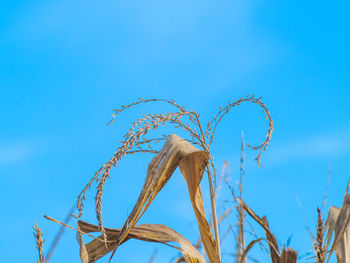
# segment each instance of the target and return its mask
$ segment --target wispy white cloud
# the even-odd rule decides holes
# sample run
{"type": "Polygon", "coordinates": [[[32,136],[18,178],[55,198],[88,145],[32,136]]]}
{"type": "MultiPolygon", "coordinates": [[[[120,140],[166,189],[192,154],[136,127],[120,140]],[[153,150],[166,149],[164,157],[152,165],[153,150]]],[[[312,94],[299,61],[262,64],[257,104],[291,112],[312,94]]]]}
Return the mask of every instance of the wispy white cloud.
{"type": "Polygon", "coordinates": [[[270,147],[269,151],[265,155],[265,162],[272,163],[270,164],[282,163],[293,160],[300,160],[306,158],[338,157],[345,154],[350,153],[350,137],[348,132],[341,131],[330,134],[320,134],[313,136],[305,138],[293,138],[285,142],[279,142],[276,146],[275,142],[273,147],[270,147]]]}
{"type": "Polygon", "coordinates": [[[42,149],[44,145],[42,141],[30,141],[28,142],[16,142],[4,143],[0,143],[0,166],[11,165],[17,164],[25,161],[31,158],[37,154],[38,154],[41,149],[42,149]]]}

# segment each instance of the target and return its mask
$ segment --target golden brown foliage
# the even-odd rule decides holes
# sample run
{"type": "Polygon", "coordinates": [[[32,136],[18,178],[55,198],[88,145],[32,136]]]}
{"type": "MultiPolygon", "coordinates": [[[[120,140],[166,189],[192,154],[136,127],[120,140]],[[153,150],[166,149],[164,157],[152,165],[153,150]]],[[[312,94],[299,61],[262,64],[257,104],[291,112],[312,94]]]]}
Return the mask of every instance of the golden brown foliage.
{"type": "MultiPolygon", "coordinates": [[[[135,234],[136,229],[140,229],[137,223],[160,191],[165,186],[177,167],[179,167],[187,185],[192,206],[196,218],[199,231],[206,255],[211,263],[221,263],[221,257],[215,196],[216,184],[216,168],[214,164],[214,158],[209,150],[214,141],[216,129],[225,115],[233,108],[244,102],[250,102],[261,107],[269,122],[269,126],[266,138],[260,145],[251,148],[259,151],[256,159],[259,165],[262,152],[268,147],[273,130],[273,122],[268,110],[261,100],[251,95],[233,102],[229,102],[225,107],[220,106],[218,113],[209,121],[204,130],[200,118],[200,114],[179,105],[172,100],[156,99],[142,100],[123,106],[115,111],[109,124],[113,123],[117,115],[125,110],[138,105],[151,102],[164,102],[175,108],[174,112],[162,114],[148,114],[132,123],[131,127],[125,135],[121,145],[112,156],[95,174],[79,194],[76,206],[78,210],[77,219],[82,216],[86,192],[90,189],[93,182],[97,182],[97,192],[95,198],[96,217],[98,222],[98,227],[94,226],[94,232],[102,232],[101,237],[93,239],[92,244],[97,244],[101,255],[113,250],[110,260],[120,244],[131,238],[137,238],[147,241],[151,241],[144,236],[135,234]],[[148,166],[146,179],[138,199],[132,211],[125,221],[124,226],[120,229],[108,230],[103,227],[102,210],[103,190],[111,171],[125,155],[140,153],[157,153],[148,166]],[[204,172],[207,172],[210,193],[212,224],[214,235],[204,213],[204,207],[202,193],[200,185],[204,172]],[[189,138],[183,139],[173,133],[173,135],[148,139],[144,138],[152,131],[166,124],[170,124],[185,131],[189,138]],[[155,143],[165,141],[163,148],[159,150],[153,149],[155,143]]],[[[98,257],[91,258],[88,245],[84,246],[82,234],[88,234],[84,230],[86,225],[79,221],[77,232],[78,241],[81,246],[81,258],[83,262],[94,261],[98,257]]],[[[197,256],[197,249],[186,250],[183,246],[186,242],[188,248],[188,241],[175,235],[171,240],[179,242],[186,262],[201,262],[205,260],[197,256]]],[[[241,239],[244,240],[243,233],[243,211],[240,207],[240,219],[241,223],[240,232],[241,239]]],[[[148,225],[147,231],[160,233],[158,225],[148,225]]],[[[152,242],[167,242],[171,241],[162,241],[162,233],[152,242]]],[[[166,229],[167,234],[176,232],[164,226],[162,230],[166,229]]]]}

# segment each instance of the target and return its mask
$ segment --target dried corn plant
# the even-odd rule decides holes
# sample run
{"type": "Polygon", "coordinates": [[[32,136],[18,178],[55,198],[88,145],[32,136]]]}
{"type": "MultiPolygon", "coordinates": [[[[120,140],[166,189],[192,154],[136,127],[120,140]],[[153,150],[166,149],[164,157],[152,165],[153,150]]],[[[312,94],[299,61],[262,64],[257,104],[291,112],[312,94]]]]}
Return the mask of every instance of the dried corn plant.
{"type": "MultiPolygon", "coordinates": [[[[317,207],[317,215],[318,213],[317,221],[316,236],[313,240],[313,246],[315,253],[315,263],[328,263],[331,257],[333,252],[335,252],[337,261],[339,263],[350,263],[350,195],[348,192],[349,182],[345,194],[342,208],[338,208],[333,206],[330,207],[327,219],[325,223],[322,217],[321,210],[317,207]],[[333,240],[330,250],[328,250],[332,240],[333,240]],[[326,240],[323,238],[326,235],[326,240]],[[328,230],[327,234],[326,234],[327,228],[328,230]]],[[[240,199],[237,198],[240,204],[247,213],[265,230],[266,238],[270,248],[270,256],[273,263],[280,263],[284,262],[291,263],[297,262],[297,251],[290,248],[284,249],[280,252],[276,239],[270,230],[266,217],[261,218],[240,199]]],[[[245,258],[248,250],[254,245],[262,239],[254,240],[245,248],[243,254],[245,258]]]]}
{"type": "MultiPolygon", "coordinates": [[[[219,224],[232,212],[232,208],[225,210],[218,219],[217,215],[216,202],[219,195],[221,181],[225,180],[231,192],[238,216],[237,227],[235,263],[247,263],[248,252],[257,244],[262,245],[261,241],[267,242],[272,263],[297,263],[297,252],[289,247],[280,249],[275,236],[271,231],[266,217],[260,217],[243,202],[243,167],[245,143],[242,132],[241,159],[238,195],[223,174],[229,164],[225,163],[217,183],[216,167],[210,149],[214,141],[216,129],[225,115],[234,107],[244,102],[251,102],[262,108],[269,122],[269,128],[264,142],[257,146],[252,147],[247,143],[253,150],[259,150],[256,160],[260,166],[261,153],[268,147],[273,129],[273,122],[266,106],[261,102],[261,98],[256,99],[252,96],[247,96],[220,108],[217,114],[204,127],[200,121],[200,114],[186,109],[171,100],[153,99],[148,100],[140,99],[136,102],[122,107],[116,110],[109,124],[113,123],[117,115],[124,111],[137,105],[152,102],[164,102],[174,107],[174,112],[163,114],[148,114],[132,123],[131,127],[125,135],[121,145],[113,155],[95,174],[79,194],[76,206],[78,213],[74,218],[80,218],[83,213],[85,195],[95,181],[98,185],[95,200],[96,215],[98,226],[78,219],[77,229],[45,215],[45,218],[77,231],[77,239],[80,246],[80,257],[83,263],[92,263],[111,252],[110,261],[120,245],[131,239],[160,243],[178,249],[183,255],[177,258],[175,262],[194,262],[205,263],[207,258],[210,263],[221,263],[221,257],[220,244],[226,236],[227,230],[221,241],[219,237],[219,224]],[[102,212],[103,189],[112,169],[123,157],[136,153],[146,153],[155,154],[148,166],[146,178],[142,189],[137,201],[122,227],[117,229],[103,227],[102,212]],[[186,182],[192,207],[195,215],[200,236],[195,245],[172,229],[164,225],[158,224],[137,224],[157,195],[167,183],[178,167],[186,182]],[[265,233],[265,238],[260,238],[255,234],[255,238],[246,245],[245,240],[245,212],[261,226],[265,233]],[[150,132],[166,124],[171,124],[187,133],[187,139],[180,138],[177,134],[146,139],[150,132]],[[201,184],[204,173],[207,175],[211,208],[211,217],[208,222],[205,213],[201,184]],[[83,235],[90,236],[93,240],[85,244],[83,235]],[[158,142],[164,142],[162,149],[154,149],[158,142]],[[89,233],[101,233],[98,237],[89,233]],[[175,247],[171,242],[179,243],[175,247]]],[[[315,237],[312,237],[316,263],[328,263],[334,251],[338,263],[350,263],[350,194],[348,194],[350,179],[345,194],[342,208],[330,207],[327,219],[325,223],[322,214],[326,200],[324,196],[323,209],[317,209],[318,217],[315,237]]],[[[35,225],[34,230],[39,256],[38,263],[48,262],[51,251],[45,260],[43,252],[43,245],[42,230],[35,225]]],[[[228,230],[233,230],[232,224],[228,230]]],[[[150,262],[154,261],[153,255],[150,262]]],[[[56,242],[61,234],[59,233],[56,242]]]]}
{"type": "MultiPolygon", "coordinates": [[[[176,242],[180,245],[179,250],[182,254],[184,262],[206,262],[204,258],[190,242],[173,230],[163,225],[147,224],[137,226],[137,223],[149,207],[157,195],[167,183],[178,167],[186,182],[193,210],[196,217],[201,242],[210,263],[221,263],[221,256],[216,205],[216,191],[217,185],[216,167],[214,163],[214,158],[210,151],[218,125],[231,109],[245,102],[250,102],[259,106],[265,115],[269,123],[269,128],[267,132],[265,141],[259,145],[251,148],[259,151],[256,160],[259,165],[262,152],[268,147],[273,130],[273,122],[269,111],[259,98],[248,96],[231,103],[230,100],[226,106],[220,106],[218,113],[204,127],[200,120],[200,114],[179,105],[172,100],[154,99],[147,100],[141,99],[134,103],[124,106],[116,110],[109,124],[113,123],[117,115],[128,109],[137,105],[153,102],[165,102],[175,108],[174,112],[162,114],[148,114],[132,123],[131,127],[125,135],[121,145],[107,162],[97,171],[78,196],[77,204],[78,214],[74,215],[77,219],[82,217],[86,192],[90,189],[94,182],[98,183],[95,199],[96,217],[98,222],[97,226],[78,220],[77,238],[81,248],[81,258],[83,263],[94,262],[111,251],[110,261],[120,245],[132,238],[150,242],[156,242],[171,245],[167,242],[176,242]],[[106,182],[111,175],[111,171],[123,157],[136,153],[147,153],[156,154],[149,164],[145,181],[138,199],[132,210],[121,229],[110,229],[103,226],[102,210],[103,190],[106,182]],[[175,134],[167,136],[146,139],[150,132],[166,124],[170,124],[184,131],[189,138],[183,139],[175,134]],[[208,223],[205,213],[202,192],[200,183],[205,172],[207,176],[211,206],[211,223],[208,223]],[[100,236],[85,245],[82,234],[91,236],[89,232],[101,232],[100,236]],[[165,142],[160,150],[155,149],[155,144],[161,141],[165,142]]],[[[241,251],[240,261],[244,262],[247,251],[241,251]]],[[[239,207],[241,215],[240,220],[243,221],[243,208],[239,207]]],[[[243,239],[243,227],[240,231],[243,239]]],[[[253,247],[253,242],[246,247],[253,247]]]]}
{"type": "MultiPolygon", "coordinates": [[[[325,223],[321,212],[325,207],[325,202],[327,194],[324,195],[322,209],[317,208],[317,220],[316,235],[315,237],[311,236],[313,243],[313,247],[315,254],[315,263],[323,263],[328,262],[335,251],[337,263],[350,263],[350,224],[349,226],[350,218],[350,195],[348,194],[349,182],[346,189],[342,208],[330,206],[327,219],[325,223]]],[[[326,191],[327,193],[330,177],[330,172],[331,166],[330,166],[327,186],[326,191]]]]}

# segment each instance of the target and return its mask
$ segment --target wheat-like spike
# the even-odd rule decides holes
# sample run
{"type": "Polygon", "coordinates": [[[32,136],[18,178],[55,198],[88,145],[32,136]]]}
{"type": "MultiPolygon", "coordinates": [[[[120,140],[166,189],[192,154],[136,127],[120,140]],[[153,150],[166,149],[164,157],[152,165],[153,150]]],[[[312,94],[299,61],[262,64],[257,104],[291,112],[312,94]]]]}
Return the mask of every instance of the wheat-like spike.
{"type": "Polygon", "coordinates": [[[110,122],[107,123],[107,125],[109,125],[113,123],[117,115],[125,110],[142,103],[155,102],[165,102],[174,106],[182,111],[186,111],[184,107],[177,104],[174,100],[160,99],[149,99],[145,100],[141,98],[139,98],[139,101],[131,103],[132,104],[126,105],[122,105],[120,109],[115,109],[114,112],[116,113],[112,114],[112,118],[110,122]]]}
{"type": "Polygon", "coordinates": [[[102,210],[102,201],[103,189],[106,181],[110,176],[109,172],[110,170],[111,169],[107,169],[99,181],[99,183],[97,187],[97,192],[95,198],[96,215],[100,228],[102,234],[105,242],[106,242],[107,238],[105,231],[104,227],[103,229],[102,210]]]}
{"type": "MultiPolygon", "coordinates": [[[[97,171],[93,177],[84,188],[79,195],[77,201],[78,215],[72,215],[76,218],[80,218],[83,210],[85,198],[85,194],[90,188],[93,182],[98,181],[107,181],[104,177],[108,177],[110,171],[113,165],[115,167],[118,161],[120,161],[122,157],[128,154],[135,145],[137,146],[145,143],[149,143],[153,141],[153,140],[158,141],[164,138],[156,138],[156,139],[140,141],[141,137],[146,135],[150,130],[151,128],[154,129],[158,128],[161,123],[165,124],[167,122],[186,115],[189,116],[193,115],[193,112],[179,111],[181,112],[169,113],[167,115],[157,114],[154,115],[150,114],[142,118],[135,121],[132,126],[124,136],[125,140],[122,142],[122,146],[118,148],[111,159],[107,162],[97,171]]],[[[97,210],[100,211],[99,207],[97,210]]]]}
{"type": "MultiPolygon", "coordinates": [[[[90,181],[80,194],[77,205],[79,211],[79,215],[75,217],[81,216],[83,207],[83,202],[85,199],[85,193],[91,186],[92,182],[99,181],[99,184],[97,188],[97,193],[95,198],[96,210],[96,214],[99,224],[101,231],[105,236],[105,233],[102,222],[102,202],[103,188],[108,177],[110,177],[110,171],[113,165],[115,167],[117,163],[121,158],[129,153],[132,154],[141,150],[131,151],[131,150],[135,145],[138,146],[141,144],[148,143],[154,140],[158,141],[162,138],[156,138],[156,139],[140,141],[141,137],[146,135],[151,129],[157,129],[160,124],[165,124],[166,122],[175,123],[181,124],[181,127],[189,127],[181,122],[180,118],[186,115],[191,116],[195,113],[191,112],[181,111],[182,112],[170,113],[165,115],[161,114],[149,114],[133,123],[131,128],[124,137],[125,138],[121,147],[119,147],[117,151],[111,159],[105,164],[101,168],[90,181]]],[[[151,152],[142,150],[140,152],[151,152]]],[[[189,131],[189,128],[184,130],[189,131]]]]}
{"type": "MultiPolygon", "coordinates": [[[[244,210],[240,204],[239,204],[235,207],[237,208],[238,216],[238,228],[237,249],[237,262],[247,262],[245,256],[243,256],[245,248],[244,226],[245,218],[244,210]]],[[[241,149],[240,168],[239,191],[239,197],[242,201],[243,199],[243,186],[244,164],[244,157],[245,159],[244,151],[245,147],[243,146],[245,145],[244,140],[244,134],[242,130],[241,145],[241,149]]]]}
{"type": "MultiPolygon", "coordinates": [[[[62,236],[65,230],[64,226],[61,226],[54,239],[51,245],[47,251],[46,256],[45,262],[47,263],[49,262],[51,257],[57,246],[57,245],[61,239],[62,236]]],[[[72,217],[71,216],[75,209],[75,206],[73,206],[68,213],[64,221],[66,224],[70,221],[72,217]]]]}
{"type": "Polygon", "coordinates": [[[136,132],[129,130],[125,137],[126,139],[123,144],[114,155],[107,163],[107,165],[103,174],[99,180],[100,182],[95,200],[96,204],[96,208],[97,218],[99,222],[99,226],[101,227],[101,232],[104,233],[102,222],[102,215],[101,217],[102,209],[102,199],[103,189],[105,182],[110,175],[110,171],[112,167],[112,163],[116,167],[116,163],[134,147],[135,143],[139,141],[141,136],[143,136],[147,134],[151,128],[154,129],[158,128],[160,123],[165,123],[177,117],[181,117],[185,115],[193,114],[190,112],[177,112],[179,113],[166,114],[168,115],[157,114],[153,115],[151,114],[143,118],[136,121],[136,123],[141,127],[133,126],[133,129],[138,128],[136,132]]]}
{"type": "Polygon", "coordinates": [[[82,215],[83,210],[84,206],[85,196],[86,192],[90,189],[93,182],[97,181],[101,173],[105,168],[106,165],[103,165],[95,174],[88,183],[83,189],[80,193],[77,198],[77,202],[76,206],[78,210],[78,215],[73,214],[71,215],[75,218],[80,218],[82,215]]]}
{"type": "Polygon", "coordinates": [[[317,230],[315,243],[314,248],[315,246],[316,258],[316,263],[324,263],[326,258],[326,254],[327,252],[325,248],[323,243],[324,231],[324,224],[320,208],[317,208],[318,217],[317,224],[317,230]]]}
{"type": "Polygon", "coordinates": [[[33,233],[36,240],[36,247],[38,251],[38,258],[37,262],[40,263],[44,263],[45,261],[45,257],[43,251],[43,245],[45,241],[45,239],[43,239],[42,229],[38,227],[37,223],[35,223],[34,227],[33,225],[34,232],[35,233],[33,233]]]}

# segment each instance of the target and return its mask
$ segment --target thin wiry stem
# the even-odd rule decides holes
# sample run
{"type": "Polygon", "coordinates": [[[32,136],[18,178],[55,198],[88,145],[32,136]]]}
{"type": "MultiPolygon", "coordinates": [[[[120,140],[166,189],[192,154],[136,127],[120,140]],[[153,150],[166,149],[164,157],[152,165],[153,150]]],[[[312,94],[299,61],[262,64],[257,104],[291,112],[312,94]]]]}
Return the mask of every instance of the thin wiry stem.
{"type": "MultiPolygon", "coordinates": [[[[228,231],[231,231],[235,240],[237,240],[237,246],[236,250],[238,251],[240,247],[244,251],[244,247],[239,240],[240,239],[239,234],[240,230],[239,232],[240,219],[242,223],[243,221],[243,227],[245,222],[247,223],[251,230],[247,232],[252,235],[257,241],[259,238],[256,233],[253,226],[249,221],[244,221],[244,217],[245,219],[243,207],[239,204],[235,190],[231,183],[230,182],[229,173],[228,171],[223,178],[225,183],[229,189],[231,193],[233,205],[235,206],[238,212],[238,233],[236,236],[235,229],[232,223],[229,223],[229,226],[228,231]],[[243,213],[242,213],[240,214],[239,209],[243,209],[243,213]],[[239,215],[243,215],[243,217],[239,217],[241,216],[239,215]]],[[[241,153],[240,179],[240,187],[238,195],[238,197],[243,197],[243,182],[244,168],[243,164],[244,158],[244,153],[242,150],[244,150],[244,144],[242,139],[241,153]]],[[[269,254],[268,250],[263,243],[259,240],[258,242],[263,251],[269,254]]],[[[235,253],[236,261],[237,262],[239,262],[241,253],[235,253]]],[[[243,241],[244,239],[244,235],[242,235],[243,237],[243,241]]],[[[226,168],[227,171],[230,169],[226,168]]],[[[244,234],[244,228],[242,231],[243,231],[244,234]]]]}
{"type": "MultiPolygon", "coordinates": [[[[241,205],[239,204],[235,207],[237,207],[238,217],[238,228],[237,249],[237,262],[246,262],[246,258],[242,258],[243,256],[243,252],[245,249],[244,228],[244,211],[241,205]]],[[[239,190],[239,197],[242,201],[243,199],[243,185],[244,165],[244,144],[245,146],[244,139],[244,134],[242,130],[241,154],[240,165],[240,169],[239,190]]]]}
{"type": "Polygon", "coordinates": [[[221,171],[219,177],[219,181],[215,190],[215,198],[216,202],[218,200],[221,189],[222,180],[224,179],[226,172],[228,168],[228,161],[226,160],[223,165],[221,169],[221,171]]]}
{"type": "MultiPolygon", "coordinates": [[[[215,236],[216,248],[217,248],[219,257],[221,256],[220,251],[220,242],[218,228],[218,223],[217,219],[216,208],[215,195],[213,189],[212,180],[210,174],[210,168],[208,164],[207,167],[207,172],[209,184],[210,194],[211,205],[212,211],[212,215],[214,232],[215,236]]],[[[221,261],[221,258],[218,259],[221,261]]]]}
{"type": "Polygon", "coordinates": [[[158,252],[158,251],[156,248],[153,252],[149,261],[149,263],[154,263],[156,259],[158,252]]]}
{"type": "MultiPolygon", "coordinates": [[[[64,232],[65,228],[64,226],[61,226],[51,246],[48,251],[45,261],[45,263],[48,263],[56,247],[64,232]]],[[[75,206],[73,206],[67,215],[64,221],[65,225],[66,223],[67,225],[72,217],[73,216],[71,216],[75,209],[75,206]]]]}
{"type": "Polygon", "coordinates": [[[324,211],[325,207],[326,207],[328,195],[328,191],[330,183],[330,181],[332,173],[332,164],[330,164],[328,170],[327,184],[326,185],[324,195],[323,194],[322,208],[321,212],[324,211]]]}
{"type": "MultiPolygon", "coordinates": [[[[79,229],[79,227],[77,228],[75,228],[69,225],[64,223],[49,216],[45,215],[44,214],[44,218],[68,228],[76,231],[79,232],[79,233],[87,236],[97,240],[101,242],[104,242],[104,240],[103,240],[88,233],[84,232],[79,229]]],[[[113,243],[116,241],[106,241],[108,243],[113,243]]]]}

